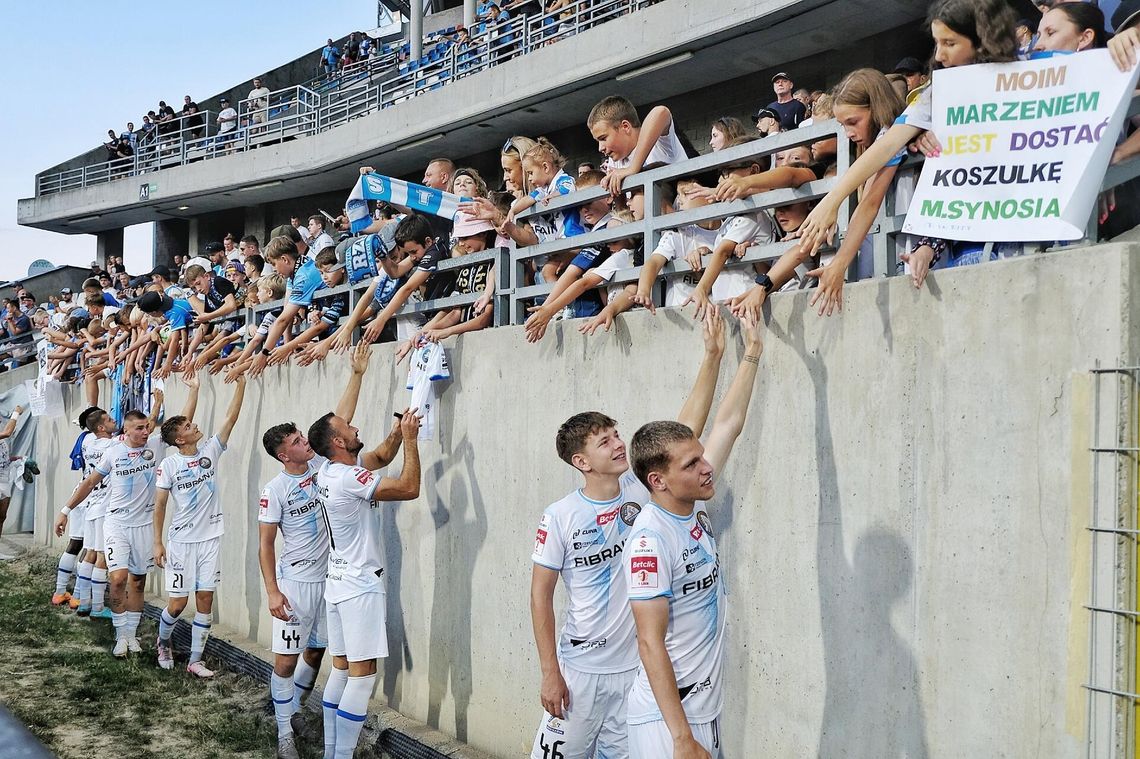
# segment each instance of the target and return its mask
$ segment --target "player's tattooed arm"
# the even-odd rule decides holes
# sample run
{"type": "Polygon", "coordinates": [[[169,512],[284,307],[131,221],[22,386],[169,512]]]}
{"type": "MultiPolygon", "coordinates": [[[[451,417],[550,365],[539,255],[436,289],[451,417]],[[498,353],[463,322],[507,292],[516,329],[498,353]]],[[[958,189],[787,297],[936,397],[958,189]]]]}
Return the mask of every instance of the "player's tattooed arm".
{"type": "Polygon", "coordinates": [[[420,490],[420,464],[417,439],[420,425],[420,418],[417,414],[417,409],[409,409],[401,418],[400,429],[403,440],[404,457],[402,470],[399,478],[380,477],[371,500],[380,501],[413,500],[418,498],[420,490]]]}
{"type": "Polygon", "coordinates": [[[401,416],[396,419],[389,434],[382,443],[373,450],[363,452],[361,458],[361,466],[374,471],[390,464],[399,450],[403,439],[400,423],[403,416],[410,413],[410,409],[406,408],[401,416]]]}
{"type": "Polygon", "coordinates": [[[704,354],[694,385],[676,420],[691,428],[695,437],[701,437],[704,429],[714,396],[725,345],[724,338],[724,326],[718,306],[708,310],[702,323],[704,346],[704,354]]]}
{"type": "Polygon", "coordinates": [[[639,655],[658,707],[674,741],[674,757],[709,759],[709,754],[695,741],[681,702],[674,669],[665,645],[665,638],[669,623],[670,611],[668,598],[662,596],[647,600],[632,600],[631,605],[637,629],[639,655]]]}

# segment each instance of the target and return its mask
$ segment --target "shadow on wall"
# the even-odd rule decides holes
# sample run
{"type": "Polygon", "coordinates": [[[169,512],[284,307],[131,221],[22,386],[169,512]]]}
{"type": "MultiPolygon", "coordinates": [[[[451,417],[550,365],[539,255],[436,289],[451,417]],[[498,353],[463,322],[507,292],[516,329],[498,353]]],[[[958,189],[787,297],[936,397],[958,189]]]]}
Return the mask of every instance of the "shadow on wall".
{"type": "Polygon", "coordinates": [[[910,546],[897,533],[874,527],[859,536],[850,562],[844,550],[842,512],[827,390],[827,367],[817,351],[809,354],[804,345],[802,320],[806,309],[799,309],[790,317],[787,334],[771,323],[771,333],[790,345],[801,356],[812,378],[816,403],[815,423],[819,504],[818,515],[817,562],[826,690],[818,753],[820,758],[849,757],[856,759],[881,759],[888,756],[921,759],[928,756],[925,726],[916,660],[907,642],[896,632],[890,621],[892,607],[905,597],[913,581],[914,566],[910,546]]]}
{"type": "Polygon", "coordinates": [[[473,447],[464,435],[457,445],[453,454],[434,464],[425,481],[428,485],[428,499],[436,530],[434,579],[432,610],[447,608],[453,611],[447,615],[432,613],[430,626],[429,698],[427,724],[439,730],[441,707],[449,682],[455,709],[455,735],[459,741],[467,741],[467,714],[473,692],[470,626],[451,625],[449,619],[471,619],[472,585],[476,560],[487,535],[488,523],[484,502],[475,476],[473,447]],[[456,469],[461,463],[466,469],[466,479],[459,470],[451,473],[448,503],[444,502],[435,488],[449,469],[456,469]]]}

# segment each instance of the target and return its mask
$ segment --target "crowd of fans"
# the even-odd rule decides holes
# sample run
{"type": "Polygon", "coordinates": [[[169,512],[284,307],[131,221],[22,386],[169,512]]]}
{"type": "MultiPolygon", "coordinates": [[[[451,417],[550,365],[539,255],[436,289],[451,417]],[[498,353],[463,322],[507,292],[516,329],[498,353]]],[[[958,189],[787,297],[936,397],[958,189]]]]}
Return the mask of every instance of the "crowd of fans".
{"type": "MultiPolygon", "coordinates": [[[[654,106],[642,120],[628,100],[610,96],[593,107],[585,124],[605,159],[599,167],[581,163],[571,175],[559,150],[545,138],[510,136],[500,150],[502,177],[498,190],[477,171],[438,157],[426,166],[422,184],[466,198],[453,220],[380,204],[369,227],[352,237],[347,216],[295,218],[273,230],[264,248],[254,236],[208,244],[200,257],[181,257],[142,276],[129,276],[118,260],[42,303],[24,290],[4,304],[9,366],[33,360],[29,337],[37,329],[53,344],[48,371],[58,379],[86,382],[94,404],[99,382],[108,379],[126,386],[135,375],[162,379],[173,371],[224,373],[229,380],[295,359],[304,366],[356,341],[396,341],[401,359],[415,345],[490,326],[495,306],[494,263],[483,256],[475,264],[439,268],[443,260],[501,248],[523,247],[635,221],[645,213],[642,192],[622,190],[622,180],[645,169],[689,158],[667,107],[654,106]],[[609,194],[575,208],[542,212],[551,199],[600,184],[609,194]],[[471,304],[430,314],[408,313],[407,304],[453,295],[470,295],[471,304]],[[343,285],[365,290],[352,307],[343,285]],[[270,303],[250,319],[244,309],[270,303]]],[[[864,68],[850,72],[831,91],[798,89],[791,72],[771,76],[772,100],[752,113],[752,125],[727,115],[711,121],[708,144],[714,152],[834,117],[860,156],[825,198],[678,228],[665,234],[655,250],[644,250],[638,237],[530,260],[527,283],[552,283],[552,293],[534,300],[525,328],[528,341],[540,341],[552,320],[583,317],[579,330],[590,335],[630,308],[656,309],[653,290],[669,261],[684,261],[690,270],[666,281],[665,306],[695,305],[699,315],[716,302],[756,318],[769,293],[784,288],[818,287],[809,302],[823,314],[840,309],[848,270],[870,273],[869,232],[884,197],[908,181],[900,165],[908,150],[934,156],[941,148],[922,120],[932,93],[926,65],[908,56],[887,72],[864,68]],[[799,239],[778,261],[742,265],[733,261],[755,245],[799,239]],[[828,248],[840,202],[858,191],[859,204],[837,249],[828,248]],[[637,284],[613,284],[615,272],[642,265],[637,284]]],[[[977,0],[986,7],[984,31],[972,10],[935,24],[956,47],[936,38],[934,67],[1015,60],[1027,43],[1035,51],[1075,51],[1108,45],[1122,69],[1136,56],[1138,3],[1125,1],[1114,17],[1118,34],[1108,42],[1102,12],[1088,2],[1041,3],[1042,17],[1030,39],[1016,31],[1025,25],[1003,0],[977,0]]],[[[723,165],[717,174],[685,176],[660,188],[661,214],[691,209],[835,176],[836,139],[823,138],[764,157],[723,165]]],[[[985,255],[977,243],[901,236],[896,248],[900,268],[920,288],[929,270],[1033,251],[1033,245],[1002,245],[985,255]]],[[[1140,152],[1139,132],[1120,140],[1114,162],[1140,152]]],[[[499,13],[498,3],[484,2],[479,14],[499,13]]]]}

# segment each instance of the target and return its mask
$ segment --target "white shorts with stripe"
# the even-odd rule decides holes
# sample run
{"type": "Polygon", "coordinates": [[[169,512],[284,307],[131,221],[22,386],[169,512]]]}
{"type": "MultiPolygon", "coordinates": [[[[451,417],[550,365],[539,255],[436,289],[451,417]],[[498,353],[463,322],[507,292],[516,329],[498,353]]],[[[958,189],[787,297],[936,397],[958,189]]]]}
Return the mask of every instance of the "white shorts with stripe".
{"type": "Polygon", "coordinates": [[[84,519],[84,532],[83,537],[84,547],[89,550],[99,552],[105,552],[104,521],[104,517],[97,517],[96,519],[84,519]]]}
{"type": "Polygon", "coordinates": [[[318,649],[326,648],[328,640],[326,610],[324,598],[325,581],[307,582],[277,578],[278,587],[289,603],[291,618],[287,621],[272,616],[273,632],[272,652],[276,654],[299,654],[307,648],[318,649]]]}
{"type": "Polygon", "coordinates": [[[87,504],[82,504],[70,512],[68,516],[68,534],[71,539],[84,539],[85,536],[87,504]]]}
{"type": "Polygon", "coordinates": [[[349,662],[385,658],[388,654],[386,631],[386,593],[368,592],[336,603],[326,602],[326,610],[328,622],[328,650],[331,655],[346,657],[349,662]]]}
{"type": "Polygon", "coordinates": [[[214,591],[220,579],[220,537],[203,541],[190,543],[174,541],[167,542],[165,571],[166,591],[169,597],[187,597],[190,593],[200,591],[214,591]]]}
{"type": "Polygon", "coordinates": [[[598,674],[580,672],[560,661],[560,668],[570,695],[570,706],[560,718],[544,712],[532,749],[531,759],[548,759],[551,755],[562,756],[566,759],[592,759],[596,756],[608,759],[629,759],[626,714],[627,695],[637,673],[636,669],[618,673],[598,674]]]}
{"type": "MultiPolygon", "coordinates": [[[[673,759],[673,738],[663,719],[636,725],[629,725],[628,732],[630,759],[673,759]]],[[[691,730],[697,742],[708,751],[712,759],[718,759],[722,756],[719,723],[719,719],[709,722],[696,724],[690,723],[691,730]]]]}
{"type": "Polygon", "coordinates": [[[153,552],[153,524],[129,527],[119,526],[114,521],[104,518],[104,531],[107,569],[109,573],[126,569],[131,575],[144,576],[154,567],[153,552]]]}

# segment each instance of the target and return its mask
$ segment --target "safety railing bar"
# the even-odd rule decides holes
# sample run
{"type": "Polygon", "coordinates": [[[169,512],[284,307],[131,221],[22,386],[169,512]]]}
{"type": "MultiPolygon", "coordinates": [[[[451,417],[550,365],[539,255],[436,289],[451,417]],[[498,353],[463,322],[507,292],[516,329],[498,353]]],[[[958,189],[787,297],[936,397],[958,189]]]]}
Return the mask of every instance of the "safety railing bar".
{"type": "Polygon", "coordinates": [[[515,249],[513,257],[519,262],[550,254],[567,252],[574,249],[595,247],[605,243],[626,238],[643,236],[648,229],[647,222],[643,220],[598,230],[571,237],[563,238],[515,249]]]}
{"type": "Polygon", "coordinates": [[[1083,684],[1082,687],[1093,692],[1101,693],[1135,701],[1140,700],[1140,694],[1108,688],[1101,687],[1090,684],[1083,684]]]}

